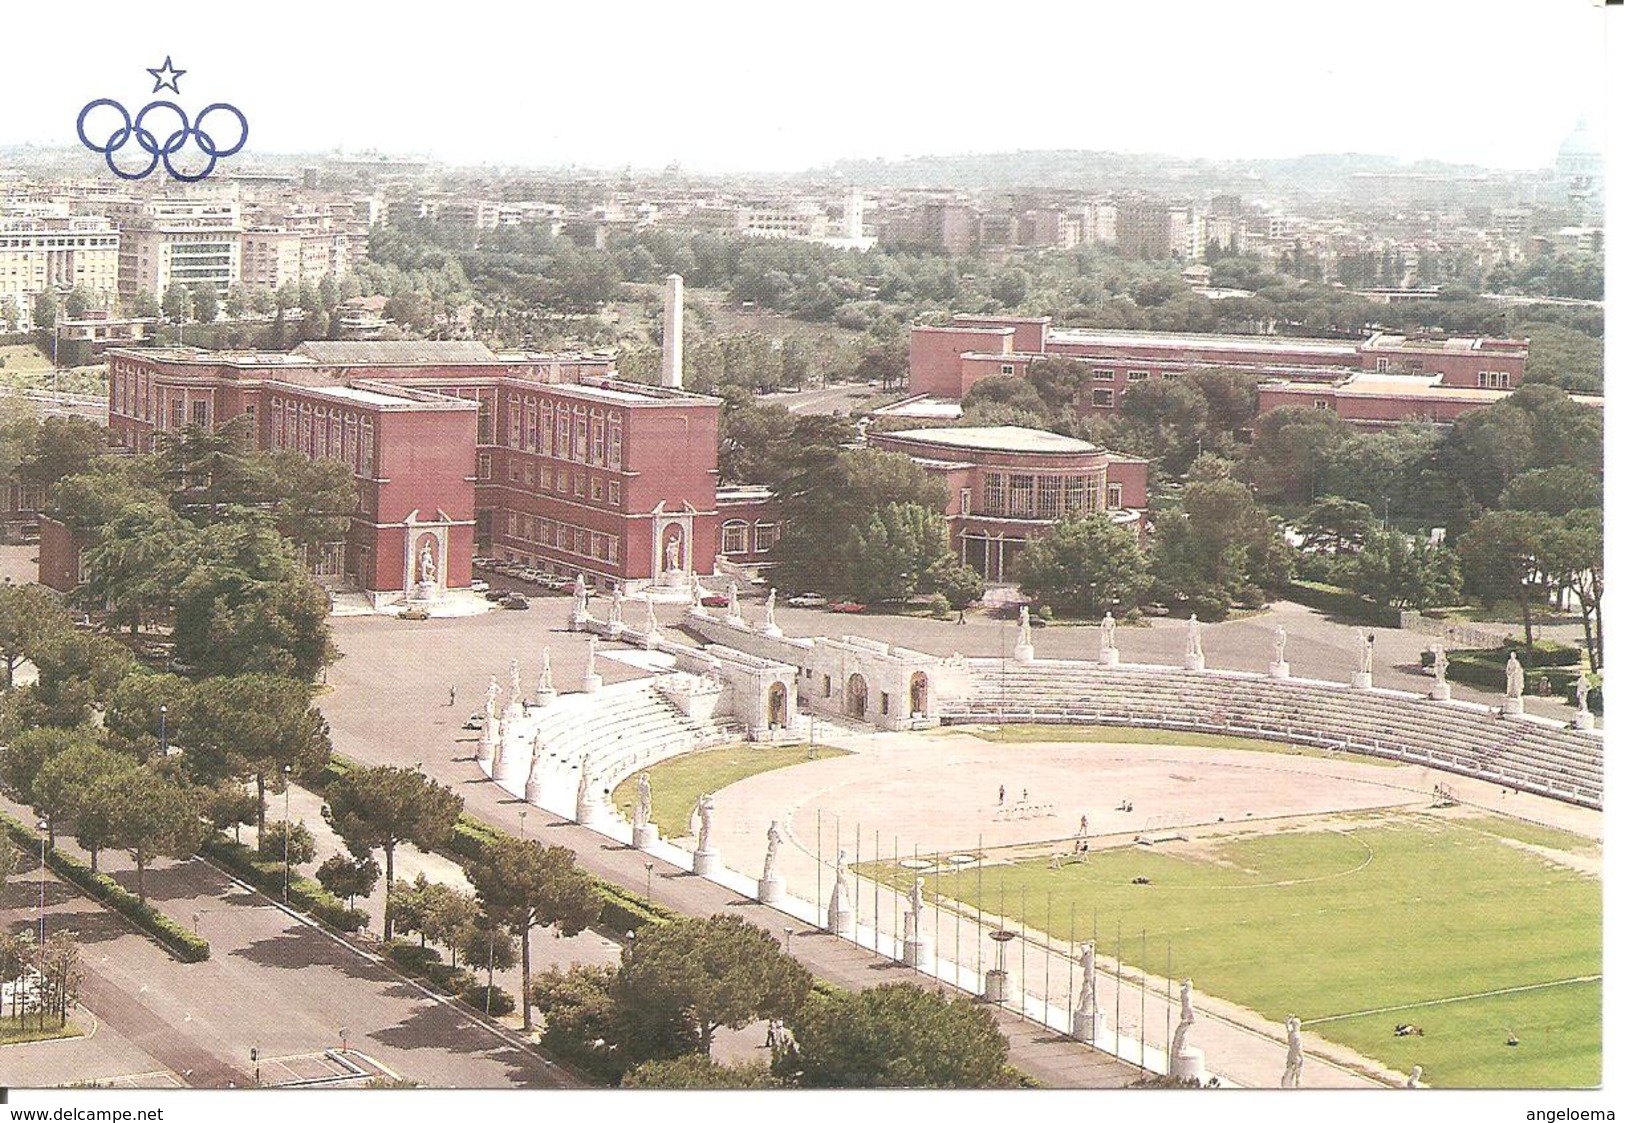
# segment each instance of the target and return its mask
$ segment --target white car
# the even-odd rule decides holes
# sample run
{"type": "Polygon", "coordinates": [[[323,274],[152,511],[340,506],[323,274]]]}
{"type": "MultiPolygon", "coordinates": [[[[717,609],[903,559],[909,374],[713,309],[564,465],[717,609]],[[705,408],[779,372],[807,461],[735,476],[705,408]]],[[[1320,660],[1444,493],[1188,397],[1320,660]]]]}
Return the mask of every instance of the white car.
{"type": "Polygon", "coordinates": [[[488,582],[476,579],[471,581],[470,587],[470,591],[476,593],[483,593],[489,590],[490,587],[488,582]]]}
{"type": "Polygon", "coordinates": [[[828,603],[827,597],[814,593],[804,593],[789,598],[786,603],[794,607],[825,607],[828,603]]]}

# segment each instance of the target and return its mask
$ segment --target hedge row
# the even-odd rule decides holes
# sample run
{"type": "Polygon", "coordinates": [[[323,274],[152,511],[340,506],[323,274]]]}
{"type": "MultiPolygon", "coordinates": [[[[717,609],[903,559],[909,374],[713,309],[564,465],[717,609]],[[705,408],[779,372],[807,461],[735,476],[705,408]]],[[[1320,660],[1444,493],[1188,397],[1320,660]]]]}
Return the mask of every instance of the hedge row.
{"type": "MultiPolygon", "coordinates": [[[[250,847],[231,841],[223,835],[217,835],[206,840],[202,848],[204,854],[269,896],[279,899],[283,886],[283,864],[280,860],[262,858],[250,847]]],[[[340,932],[353,932],[365,927],[370,917],[364,910],[350,908],[315,880],[294,872],[288,881],[288,902],[340,932]]]]}
{"type": "MultiPolygon", "coordinates": [[[[444,963],[438,950],[395,939],[385,946],[385,954],[400,971],[426,983],[433,989],[443,994],[456,996],[474,1009],[483,1013],[487,1010],[487,985],[479,982],[476,974],[465,966],[454,968],[444,963]]],[[[503,1016],[515,1010],[515,1000],[502,987],[490,986],[489,991],[489,1011],[492,1016],[503,1016]]]]}
{"type": "Polygon", "coordinates": [[[1289,583],[1285,595],[1287,599],[1335,615],[1373,626],[1396,628],[1400,626],[1399,610],[1379,604],[1342,587],[1315,582],[1298,580],[1289,583]]]}
{"type": "MultiPolygon", "coordinates": [[[[94,899],[125,916],[182,962],[198,962],[210,958],[210,946],[207,941],[123,888],[109,875],[95,871],[71,855],[57,848],[47,850],[46,864],[54,873],[73,884],[94,899]]],[[[0,811],[0,824],[21,847],[30,848],[38,842],[35,833],[13,817],[0,811]]]]}

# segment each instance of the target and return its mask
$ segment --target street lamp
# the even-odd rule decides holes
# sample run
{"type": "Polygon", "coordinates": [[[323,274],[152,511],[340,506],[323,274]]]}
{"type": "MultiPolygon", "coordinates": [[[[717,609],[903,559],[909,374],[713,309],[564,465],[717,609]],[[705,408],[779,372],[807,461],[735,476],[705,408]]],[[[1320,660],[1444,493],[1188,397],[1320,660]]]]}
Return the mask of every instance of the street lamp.
{"type": "Polygon", "coordinates": [[[646,898],[651,904],[653,903],[652,892],[652,880],[653,860],[645,861],[646,877],[646,898]]]}
{"type": "Polygon", "coordinates": [[[288,905],[289,897],[290,870],[289,849],[291,830],[290,811],[291,779],[292,765],[283,765],[284,789],[284,880],[282,897],[284,905],[288,905]]]}
{"type": "Polygon", "coordinates": [[[45,904],[46,882],[46,850],[49,827],[48,822],[42,818],[36,823],[40,834],[40,881],[39,904],[39,947],[43,949],[45,941],[45,904]]]}
{"type": "Polygon", "coordinates": [[[527,814],[527,810],[519,810],[520,838],[521,840],[525,839],[525,822],[527,814]]]}
{"type": "Polygon", "coordinates": [[[790,951],[791,940],[793,929],[791,926],[784,926],[783,930],[784,936],[786,954],[790,951]]]}
{"type": "Polygon", "coordinates": [[[167,756],[168,752],[167,731],[167,715],[168,709],[167,704],[161,704],[159,709],[160,723],[160,733],[161,755],[167,756]]]}

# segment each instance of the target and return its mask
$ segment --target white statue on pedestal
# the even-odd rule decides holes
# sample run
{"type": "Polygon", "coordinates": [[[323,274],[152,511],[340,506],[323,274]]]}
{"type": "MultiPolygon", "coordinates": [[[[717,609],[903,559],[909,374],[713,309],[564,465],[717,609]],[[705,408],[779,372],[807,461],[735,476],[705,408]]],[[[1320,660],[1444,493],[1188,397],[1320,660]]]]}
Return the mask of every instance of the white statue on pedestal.
{"type": "Polygon", "coordinates": [[[578,572],[573,588],[572,620],[582,620],[588,616],[588,592],[583,573],[578,572]]]}
{"type": "Polygon", "coordinates": [[[613,587],[608,620],[608,624],[612,626],[623,625],[624,595],[621,584],[617,582],[613,587]]]}
{"type": "Polygon", "coordinates": [[[1506,668],[1506,698],[1511,699],[1521,699],[1524,689],[1524,671],[1515,652],[1510,653],[1506,668]]]}
{"type": "Polygon", "coordinates": [[[738,586],[736,581],[730,581],[728,591],[728,601],[727,612],[730,619],[740,619],[740,613],[738,597],[738,586]]]}
{"type": "Polygon", "coordinates": [[[665,554],[666,560],[666,570],[674,572],[681,570],[681,563],[680,559],[681,547],[679,539],[674,537],[668,541],[665,554]]]}
{"type": "Polygon", "coordinates": [[[437,576],[437,569],[435,563],[433,550],[429,542],[425,541],[419,553],[419,582],[426,584],[435,584],[437,576]]]}
{"type": "Polygon", "coordinates": [[[1576,703],[1578,711],[1582,714],[1589,714],[1588,701],[1590,686],[1588,675],[1582,671],[1576,678],[1576,703]]]}
{"type": "Polygon", "coordinates": [[[777,820],[771,820],[767,833],[767,847],[765,855],[763,871],[761,881],[766,882],[773,880],[776,874],[776,865],[779,849],[783,840],[777,820]]]}
{"type": "Polygon", "coordinates": [[[541,655],[541,670],[538,682],[538,696],[545,696],[554,692],[550,654],[550,648],[544,646],[541,655]]]}
{"type": "Polygon", "coordinates": [[[1366,675],[1371,674],[1374,660],[1374,647],[1375,639],[1374,632],[1368,632],[1357,628],[1357,634],[1361,637],[1360,650],[1360,673],[1366,675]]]}
{"type": "Polygon", "coordinates": [[[1278,625],[1275,631],[1274,642],[1274,662],[1280,664],[1285,662],[1285,652],[1287,637],[1284,627],[1278,625]]]}
{"type": "Polygon", "coordinates": [[[701,796],[699,802],[699,816],[700,822],[697,848],[697,852],[706,852],[711,850],[711,839],[714,810],[714,800],[712,794],[708,793],[701,796]]]}
{"type": "Polygon", "coordinates": [[[1017,646],[1032,646],[1031,628],[1029,607],[1023,604],[1019,610],[1019,617],[1018,634],[1016,640],[1017,646]]]}
{"type": "Polygon", "coordinates": [[[520,704],[522,693],[517,659],[511,659],[510,664],[510,681],[511,703],[516,705],[520,704]]]}
{"type": "Polygon", "coordinates": [[[649,824],[652,813],[652,792],[650,775],[648,771],[642,771],[637,778],[637,801],[633,815],[633,824],[635,828],[642,828],[649,824]]]}
{"type": "Polygon", "coordinates": [[[1187,1033],[1196,1020],[1192,1000],[1192,981],[1188,978],[1182,983],[1180,992],[1181,1004],[1180,1019],[1176,1027],[1170,1050],[1170,1060],[1178,1057],[1185,1051],[1187,1033]]]}
{"type": "Polygon", "coordinates": [[[1084,942],[1081,952],[1082,976],[1078,1011],[1081,1015],[1092,1016],[1097,1012],[1096,985],[1096,968],[1095,964],[1096,950],[1094,941],[1084,942]]]}
{"type": "Polygon", "coordinates": [[[830,931],[838,935],[850,935],[853,930],[853,921],[846,850],[839,851],[836,863],[835,880],[827,910],[827,926],[830,931]]]}
{"type": "Polygon", "coordinates": [[[1435,644],[1431,648],[1433,655],[1433,661],[1432,672],[1436,685],[1443,685],[1446,681],[1446,674],[1449,664],[1443,645],[1435,644]]]}
{"type": "Polygon", "coordinates": [[[496,676],[491,675],[486,693],[485,709],[488,717],[494,717],[498,711],[497,702],[500,692],[496,676]]]}
{"type": "Polygon", "coordinates": [[[776,589],[770,589],[765,605],[765,612],[764,629],[771,630],[777,628],[775,617],[776,595],[776,589]]]}
{"type": "Polygon", "coordinates": [[[1410,1073],[1406,1083],[1406,1088],[1419,1088],[1421,1085],[1421,1079],[1423,1070],[1421,1065],[1414,1065],[1410,1073]]]}
{"type": "Polygon", "coordinates": [[[1193,613],[1187,622],[1187,656],[1201,658],[1203,654],[1201,631],[1201,625],[1196,615],[1193,613]]]}
{"type": "Polygon", "coordinates": [[[698,580],[692,582],[691,591],[690,611],[696,613],[703,612],[703,590],[698,580]]]}
{"type": "Polygon", "coordinates": [[[652,637],[659,634],[659,623],[655,611],[655,604],[652,596],[645,601],[647,609],[645,631],[646,635],[652,637]]]}
{"type": "Polygon", "coordinates": [[[576,797],[576,816],[578,823],[585,823],[590,816],[590,810],[592,799],[590,770],[585,754],[583,754],[580,764],[576,797]]]}
{"type": "Polygon", "coordinates": [[[1287,1049],[1286,1067],[1280,1083],[1282,1088],[1296,1088],[1300,1087],[1304,1058],[1300,1019],[1294,1014],[1286,1019],[1287,1049]]]}
{"type": "Polygon", "coordinates": [[[1103,656],[1109,652],[1115,650],[1115,638],[1116,622],[1112,613],[1108,610],[1101,621],[1100,651],[1103,656]]]}

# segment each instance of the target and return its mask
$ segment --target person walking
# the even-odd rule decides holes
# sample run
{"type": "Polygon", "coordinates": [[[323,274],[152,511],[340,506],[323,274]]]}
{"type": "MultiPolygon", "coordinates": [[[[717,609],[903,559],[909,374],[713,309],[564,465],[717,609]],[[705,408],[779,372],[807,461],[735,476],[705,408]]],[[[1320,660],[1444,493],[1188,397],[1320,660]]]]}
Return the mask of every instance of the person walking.
{"type": "Polygon", "coordinates": [[[1005,787],[1001,784],[998,791],[998,803],[1002,806],[1005,799],[1005,787]]]}
{"type": "Polygon", "coordinates": [[[449,691],[449,697],[448,706],[455,707],[456,703],[457,690],[455,685],[451,685],[449,691]]]}

